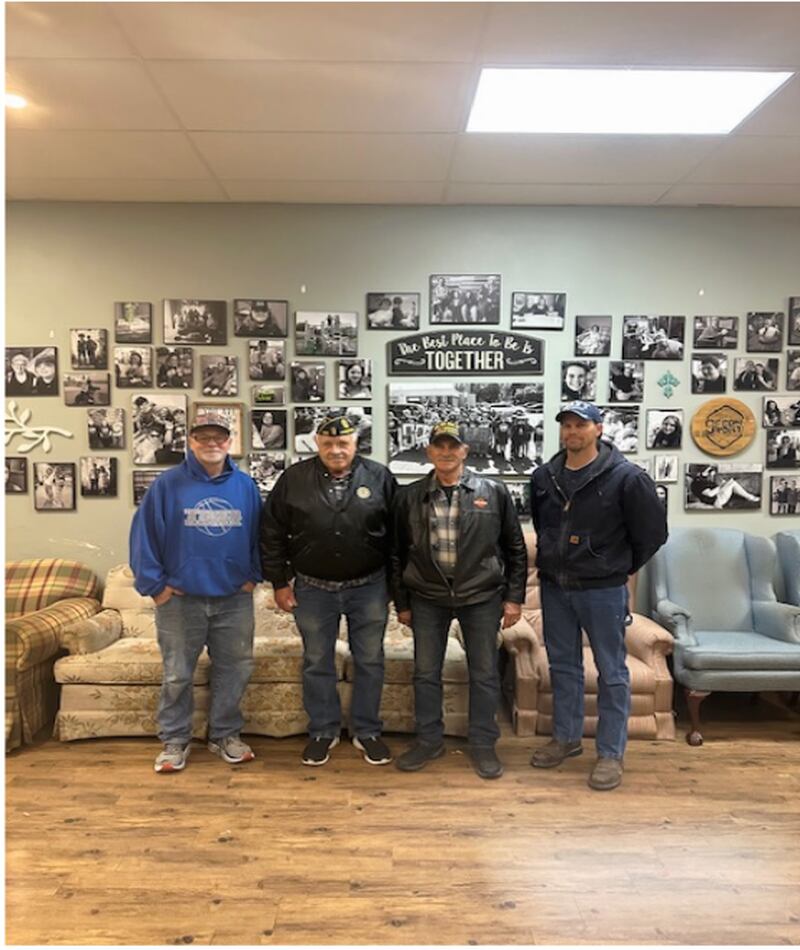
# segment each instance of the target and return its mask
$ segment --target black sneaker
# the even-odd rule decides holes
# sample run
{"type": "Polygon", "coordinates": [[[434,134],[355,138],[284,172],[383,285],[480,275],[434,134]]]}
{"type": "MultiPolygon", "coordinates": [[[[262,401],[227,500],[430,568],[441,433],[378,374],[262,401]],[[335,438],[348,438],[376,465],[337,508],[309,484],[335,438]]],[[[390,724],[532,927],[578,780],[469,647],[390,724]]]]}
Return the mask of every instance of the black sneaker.
{"type": "Polygon", "coordinates": [[[328,762],[330,757],[330,752],[339,742],[339,737],[319,737],[310,740],[303,751],[302,758],[302,764],[310,766],[321,766],[328,762]]]}
{"type": "Polygon", "coordinates": [[[486,746],[478,747],[474,746],[470,748],[470,755],[472,762],[474,768],[479,777],[486,779],[494,779],[502,776],[504,769],[495,751],[494,747],[490,746],[486,746]]]}
{"type": "Polygon", "coordinates": [[[416,771],[422,769],[431,761],[444,755],[446,750],[443,743],[435,745],[418,740],[403,754],[395,762],[397,768],[402,771],[416,771]]]}
{"type": "Polygon", "coordinates": [[[389,764],[392,760],[392,756],[390,751],[386,744],[377,736],[361,738],[354,737],[352,741],[353,746],[364,753],[364,759],[368,764],[375,765],[382,765],[389,764]]]}

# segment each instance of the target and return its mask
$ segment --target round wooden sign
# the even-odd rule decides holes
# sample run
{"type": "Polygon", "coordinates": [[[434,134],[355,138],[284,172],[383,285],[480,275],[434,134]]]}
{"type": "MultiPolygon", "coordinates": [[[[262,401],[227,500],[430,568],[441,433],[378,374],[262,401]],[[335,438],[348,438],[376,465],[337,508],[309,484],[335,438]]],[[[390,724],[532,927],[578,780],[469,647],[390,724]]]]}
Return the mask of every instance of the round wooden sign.
{"type": "Polygon", "coordinates": [[[691,420],[691,436],[702,451],[714,456],[728,456],[736,454],[748,447],[754,439],[757,427],[756,418],[748,406],[737,398],[721,397],[705,402],[691,420]]]}

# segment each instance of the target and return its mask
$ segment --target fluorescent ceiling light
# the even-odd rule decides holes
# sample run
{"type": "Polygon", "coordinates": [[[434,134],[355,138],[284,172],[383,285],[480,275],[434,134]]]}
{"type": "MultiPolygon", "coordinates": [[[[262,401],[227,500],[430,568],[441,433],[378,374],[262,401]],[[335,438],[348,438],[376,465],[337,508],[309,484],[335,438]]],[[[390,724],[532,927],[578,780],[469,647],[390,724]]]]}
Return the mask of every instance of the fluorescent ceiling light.
{"type": "Polygon", "coordinates": [[[467,132],[635,134],[727,134],[794,74],[790,72],[704,70],[596,69],[483,68],[467,126],[467,132]]]}
{"type": "Polygon", "coordinates": [[[26,99],[21,95],[5,92],[5,104],[7,108],[18,109],[25,108],[28,104],[26,99]]]}

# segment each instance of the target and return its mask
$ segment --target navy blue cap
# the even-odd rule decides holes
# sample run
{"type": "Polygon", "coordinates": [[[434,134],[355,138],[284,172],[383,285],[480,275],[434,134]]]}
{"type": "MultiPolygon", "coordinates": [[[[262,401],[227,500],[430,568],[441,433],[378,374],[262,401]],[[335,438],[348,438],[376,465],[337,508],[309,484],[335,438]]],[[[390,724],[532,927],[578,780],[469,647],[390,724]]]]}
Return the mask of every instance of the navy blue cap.
{"type": "Polygon", "coordinates": [[[578,416],[583,419],[599,424],[603,422],[603,415],[601,411],[595,404],[583,401],[574,401],[563,406],[556,417],[556,421],[560,422],[565,414],[570,413],[578,416]]]}

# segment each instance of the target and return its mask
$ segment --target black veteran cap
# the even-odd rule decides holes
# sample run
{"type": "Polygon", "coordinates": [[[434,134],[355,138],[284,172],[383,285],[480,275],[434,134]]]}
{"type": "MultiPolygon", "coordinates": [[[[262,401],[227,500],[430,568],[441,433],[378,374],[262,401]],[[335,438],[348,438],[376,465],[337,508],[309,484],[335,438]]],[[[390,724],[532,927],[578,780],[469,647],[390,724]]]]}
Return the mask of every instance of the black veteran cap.
{"type": "Polygon", "coordinates": [[[440,438],[448,437],[462,444],[463,440],[461,430],[458,424],[452,421],[445,421],[437,424],[432,427],[429,440],[429,443],[433,443],[440,438]]]}
{"type": "Polygon", "coordinates": [[[346,415],[338,415],[334,416],[325,417],[318,426],[316,431],[318,435],[333,436],[338,436],[355,434],[356,429],[346,415]]]}

